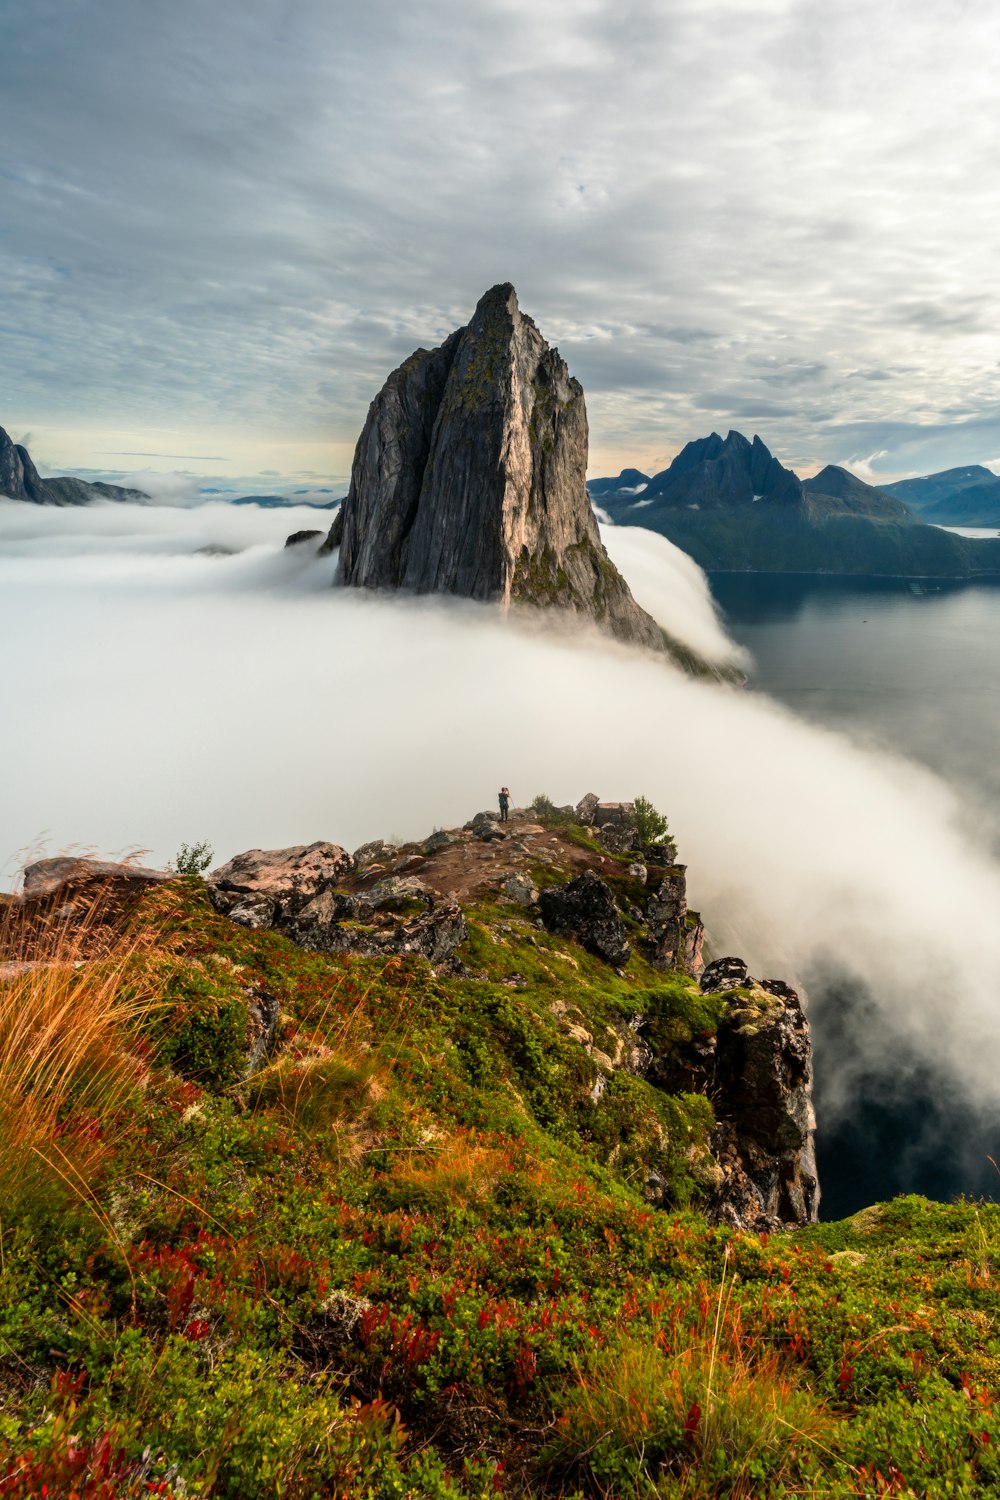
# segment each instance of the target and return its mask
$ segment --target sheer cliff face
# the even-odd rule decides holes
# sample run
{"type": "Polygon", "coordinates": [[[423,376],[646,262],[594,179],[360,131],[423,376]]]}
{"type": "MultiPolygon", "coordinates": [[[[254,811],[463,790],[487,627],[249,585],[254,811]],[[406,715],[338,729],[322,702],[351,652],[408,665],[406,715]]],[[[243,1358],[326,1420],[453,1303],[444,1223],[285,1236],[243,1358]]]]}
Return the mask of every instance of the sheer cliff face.
{"type": "Polygon", "coordinates": [[[432,352],[419,350],[393,373],[372,405],[355,454],[350,491],[328,540],[341,548],[338,582],[349,586],[447,593],[473,599],[560,607],[588,617],[616,637],[662,651],[671,647],[659,626],[634,602],[625,582],[606,555],[586,493],[588,429],[583,390],[519,306],[512,286],[504,283],[483,296],[469,325],[432,352]]]}

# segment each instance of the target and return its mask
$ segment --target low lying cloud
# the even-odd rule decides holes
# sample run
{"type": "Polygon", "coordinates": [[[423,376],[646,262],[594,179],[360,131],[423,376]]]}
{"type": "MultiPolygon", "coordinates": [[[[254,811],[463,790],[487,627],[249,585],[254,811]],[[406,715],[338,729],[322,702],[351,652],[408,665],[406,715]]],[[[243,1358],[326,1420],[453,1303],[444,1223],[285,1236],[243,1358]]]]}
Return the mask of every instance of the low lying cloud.
{"type": "MultiPolygon", "coordinates": [[[[310,515],[204,506],[191,510],[106,506],[57,513],[11,503],[0,506],[0,628],[7,643],[0,679],[6,711],[0,730],[2,852],[12,882],[18,853],[47,836],[49,852],[75,845],[107,852],[140,845],[165,862],[184,840],[208,839],[221,860],[243,849],[330,839],[351,847],[375,836],[416,836],[464,821],[507,782],[519,804],[543,791],[562,803],[591,790],[611,799],[645,794],[668,813],[717,950],[744,954],[756,972],[798,979],[825,963],[865,979],[874,999],[873,1050],[898,1033],[917,1054],[950,1068],[968,1098],[995,1102],[1000,1092],[1000,1038],[995,1025],[995,975],[1000,973],[1000,867],[969,833],[959,797],[931,773],[796,718],[790,711],[746,691],[697,682],[648,657],[597,640],[511,629],[492,607],[443,600],[388,598],[331,589],[333,560],[281,544],[310,515]]],[[[608,540],[644,602],[690,615],[691,629],[708,643],[722,634],[693,564],[677,569],[657,539],[632,531],[608,540]]]]}

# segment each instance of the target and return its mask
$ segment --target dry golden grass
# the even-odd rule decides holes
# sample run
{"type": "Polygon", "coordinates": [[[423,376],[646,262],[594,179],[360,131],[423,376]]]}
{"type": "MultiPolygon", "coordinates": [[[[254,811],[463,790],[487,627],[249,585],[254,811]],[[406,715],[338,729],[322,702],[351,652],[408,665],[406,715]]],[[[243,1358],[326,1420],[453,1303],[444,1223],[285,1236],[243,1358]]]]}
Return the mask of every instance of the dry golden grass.
{"type": "Polygon", "coordinates": [[[158,1004],[155,993],[135,989],[132,970],[137,953],[155,941],[155,932],[132,930],[122,919],[120,896],[111,884],[96,884],[71,895],[61,892],[44,902],[5,902],[0,910],[0,1229],[39,1194],[47,1195],[57,1186],[86,1200],[94,1172],[113,1144],[116,1117],[145,1074],[145,1065],[133,1047],[137,1028],[158,1004]]]}

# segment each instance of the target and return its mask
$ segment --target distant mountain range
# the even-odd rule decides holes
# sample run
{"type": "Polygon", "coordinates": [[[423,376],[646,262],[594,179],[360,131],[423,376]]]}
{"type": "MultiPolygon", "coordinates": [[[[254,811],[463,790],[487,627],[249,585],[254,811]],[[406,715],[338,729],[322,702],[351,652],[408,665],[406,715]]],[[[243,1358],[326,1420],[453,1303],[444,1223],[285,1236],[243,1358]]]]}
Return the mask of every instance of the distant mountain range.
{"type": "MultiPolygon", "coordinates": [[[[803,572],[883,576],[961,578],[984,574],[1000,576],[1000,541],[964,539],[925,522],[939,519],[927,509],[917,518],[897,484],[885,490],[867,484],[839,466],[831,465],[804,482],[774,457],[760,438],[731,431],[724,440],[717,432],[687,444],[666,469],[651,477],[629,468],[616,479],[596,480],[587,485],[593,499],[620,525],[636,525],[659,532],[687,552],[707,571],[803,572]]],[[[989,479],[996,485],[1000,512],[1000,481],[988,471],[977,468],[951,472],[973,476],[968,484],[991,494],[989,479]]],[[[949,502],[939,488],[932,499],[938,507],[949,502]]],[[[991,524],[949,518],[947,524],[991,524]]]]}
{"type": "Polygon", "coordinates": [[[925,521],[945,525],[977,527],[1000,527],[1000,478],[984,466],[974,465],[943,471],[929,476],[900,481],[883,486],[883,491],[903,501],[925,521]]]}

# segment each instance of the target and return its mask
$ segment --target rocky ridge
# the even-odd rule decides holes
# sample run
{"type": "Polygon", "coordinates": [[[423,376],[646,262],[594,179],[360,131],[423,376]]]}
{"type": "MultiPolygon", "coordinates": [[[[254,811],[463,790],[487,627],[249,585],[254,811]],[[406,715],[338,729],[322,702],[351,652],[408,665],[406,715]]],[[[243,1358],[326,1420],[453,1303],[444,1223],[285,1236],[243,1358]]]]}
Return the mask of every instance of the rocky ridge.
{"type": "MultiPolygon", "coordinates": [[[[561,1039],[596,1125],[604,1108],[616,1109],[631,1077],[687,1111],[700,1099],[714,1107],[708,1126],[691,1123],[682,1176],[695,1180],[704,1209],[713,1220],[749,1230],[772,1229],[815,1221],[819,1199],[814,1152],[809,1029],[797,994],[779,980],[754,980],[740,958],[704,961],[701,917],[687,907],[686,871],[671,840],[643,845],[629,803],[610,803],[590,793],[574,808],[516,811],[502,827],[491,812],[479,813],[462,828],[436,831],[420,843],[396,847],[375,840],[352,853],[330,842],[237,855],[207,876],[207,891],[215,909],[242,928],[276,931],[312,952],[369,959],[424,958],[449,982],[499,984],[543,1007],[561,1039]],[[610,1010],[600,1001],[602,973],[638,981],[610,1010]]],[[[133,899],[136,888],[167,879],[167,873],[88,860],[46,860],[26,870],[23,902],[71,913],[75,895],[97,882],[120,886],[123,900],[133,899]]],[[[676,1201],[677,1144],[656,1146],[655,1127],[642,1156],[641,1190],[653,1205],[668,1206],[676,1201]]],[[[246,1073],[268,1058],[278,1014],[266,995],[255,992],[249,999],[246,1073]]]]}
{"type": "Polygon", "coordinates": [[[912,514],[898,485],[892,494],[867,484],[837,465],[827,465],[818,475],[804,482],[779,462],[761,440],[731,431],[724,440],[717,432],[687,444],[667,468],[652,477],[640,496],[609,490],[599,500],[616,524],[638,526],[660,533],[688,553],[706,572],[821,573],[913,578],[960,578],[1000,575],[1000,541],[972,540],[943,531],[912,514]]]}
{"type": "Polygon", "coordinates": [[[583,390],[531,320],[520,311],[513,286],[502,283],[483,295],[469,324],[430,351],[418,349],[388,379],[371,406],[355,452],[350,489],[324,547],[340,549],[337,580],[341,586],[445,594],[502,604],[556,608],[584,618],[619,640],[672,655],[689,668],[700,666],[691,652],[671,640],[635,600],[604,549],[586,490],[588,429],[583,390]]]}
{"type": "Polygon", "coordinates": [[[90,483],[71,476],[42,479],[25,447],[14,443],[4,429],[0,426],[0,496],[36,504],[61,506],[86,504],[99,499],[122,501],[142,501],[150,499],[143,491],[99,482],[90,483]]]}

